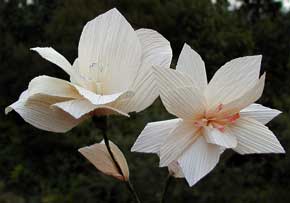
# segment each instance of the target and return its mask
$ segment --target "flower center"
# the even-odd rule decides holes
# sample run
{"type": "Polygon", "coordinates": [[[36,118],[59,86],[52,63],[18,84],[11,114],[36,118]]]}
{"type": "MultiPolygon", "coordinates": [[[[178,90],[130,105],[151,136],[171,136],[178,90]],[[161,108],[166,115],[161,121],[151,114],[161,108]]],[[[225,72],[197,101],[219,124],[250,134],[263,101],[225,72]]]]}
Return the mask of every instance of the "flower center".
{"type": "Polygon", "coordinates": [[[198,128],[200,129],[204,127],[209,126],[217,129],[221,132],[223,132],[225,131],[225,127],[228,125],[236,122],[236,120],[240,118],[240,114],[238,113],[232,114],[234,115],[220,117],[219,115],[218,117],[218,112],[220,112],[222,110],[223,106],[221,103],[216,109],[216,110],[213,115],[216,115],[214,116],[208,116],[207,112],[205,112],[203,116],[200,118],[194,121],[194,125],[198,128]]]}
{"type": "Polygon", "coordinates": [[[89,67],[89,75],[90,73],[89,79],[91,82],[95,93],[96,92],[98,94],[104,94],[104,82],[103,80],[105,76],[106,72],[106,67],[103,63],[99,62],[93,62],[89,67]]]}

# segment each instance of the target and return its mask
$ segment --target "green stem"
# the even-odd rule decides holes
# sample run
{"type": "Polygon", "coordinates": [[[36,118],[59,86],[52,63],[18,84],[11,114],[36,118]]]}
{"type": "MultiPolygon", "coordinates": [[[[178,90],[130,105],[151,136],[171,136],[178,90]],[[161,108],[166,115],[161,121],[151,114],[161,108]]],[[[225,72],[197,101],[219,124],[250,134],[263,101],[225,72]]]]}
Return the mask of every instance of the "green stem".
{"type": "MultiPolygon", "coordinates": [[[[123,177],[125,181],[125,177],[123,172],[112,151],[109,144],[109,140],[107,134],[107,128],[108,124],[107,117],[103,117],[97,118],[98,117],[93,117],[93,121],[94,121],[96,127],[100,129],[102,131],[102,135],[107,149],[109,153],[111,158],[112,158],[113,162],[117,169],[119,174],[120,173],[123,177]]],[[[141,202],[132,184],[131,183],[129,179],[127,182],[126,180],[126,185],[128,189],[132,195],[135,201],[135,202],[140,203],[142,203],[141,202]]]]}
{"type": "Polygon", "coordinates": [[[166,179],[165,185],[163,190],[161,199],[161,203],[165,203],[165,200],[166,194],[169,188],[170,183],[172,182],[173,176],[170,174],[169,174],[166,179]]]}

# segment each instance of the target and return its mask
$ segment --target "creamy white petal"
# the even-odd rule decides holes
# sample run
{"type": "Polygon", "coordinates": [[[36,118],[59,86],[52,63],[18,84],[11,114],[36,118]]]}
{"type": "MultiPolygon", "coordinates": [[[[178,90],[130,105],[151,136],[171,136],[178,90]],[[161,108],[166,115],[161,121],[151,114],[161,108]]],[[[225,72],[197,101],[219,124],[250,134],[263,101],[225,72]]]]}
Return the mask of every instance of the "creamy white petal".
{"type": "Polygon", "coordinates": [[[95,105],[93,104],[89,101],[85,99],[74,99],[76,100],[71,100],[57,103],[51,106],[59,108],[68,113],[72,116],[77,119],[87,114],[99,115],[118,114],[120,114],[129,117],[129,115],[119,110],[114,108],[107,105],[95,105]],[[109,112],[101,113],[100,110],[104,110],[107,109],[111,112],[109,112]],[[101,109],[99,110],[96,109],[101,109]]]}
{"type": "Polygon", "coordinates": [[[179,167],[179,163],[176,161],[174,161],[168,165],[168,168],[169,172],[173,177],[178,178],[184,178],[184,175],[180,166],[179,167]]]}
{"type": "Polygon", "coordinates": [[[19,99],[19,100],[7,107],[5,111],[8,113],[13,109],[27,122],[35,127],[43,130],[55,132],[59,132],[63,133],[68,131],[82,121],[85,118],[76,119],[64,112],[60,110],[56,109],[51,109],[50,106],[55,103],[63,101],[62,99],[55,97],[44,95],[37,94],[28,98],[28,93],[26,90],[19,99]]]}
{"type": "Polygon", "coordinates": [[[160,90],[160,93],[161,95],[163,91],[167,91],[172,89],[181,87],[192,86],[194,85],[190,77],[184,74],[183,73],[173,69],[162,68],[153,66],[154,74],[156,78],[157,83],[160,90]]]}
{"type": "Polygon", "coordinates": [[[258,121],[263,124],[266,124],[281,113],[282,113],[281,111],[274,109],[269,108],[259,104],[252,104],[247,107],[241,110],[240,113],[241,117],[245,117],[252,118],[258,121]]]}
{"type": "Polygon", "coordinates": [[[63,56],[55,50],[53,48],[49,47],[34,47],[36,48],[31,48],[31,50],[36,51],[41,56],[45,59],[58,66],[64,70],[67,74],[71,75],[73,74],[73,70],[71,65],[64,56],[63,56]]]}
{"type": "Polygon", "coordinates": [[[265,81],[265,74],[263,74],[258,82],[254,87],[244,94],[242,95],[237,99],[225,105],[224,106],[220,113],[221,114],[230,115],[240,111],[242,109],[257,101],[262,95],[264,87],[265,81]]]}
{"type": "Polygon", "coordinates": [[[204,91],[207,85],[207,78],[205,66],[204,62],[198,53],[193,50],[190,46],[185,43],[180,54],[179,58],[177,63],[176,70],[180,71],[188,75],[192,80],[197,88],[198,88],[202,91],[204,91]]]}
{"type": "Polygon", "coordinates": [[[185,119],[194,119],[195,114],[203,113],[205,105],[205,99],[202,92],[194,87],[192,80],[181,72],[171,69],[153,67],[155,76],[157,81],[160,95],[163,103],[168,112],[178,117],[185,119]]]}
{"type": "Polygon", "coordinates": [[[283,148],[276,137],[275,136],[272,131],[270,131],[268,127],[267,127],[255,120],[250,118],[239,118],[230,128],[232,132],[236,136],[238,140],[238,144],[236,148],[234,148],[235,151],[241,154],[264,153],[285,153],[284,149],[283,148]]]}
{"type": "Polygon", "coordinates": [[[171,61],[172,56],[172,52],[169,41],[165,39],[162,35],[155,31],[150,29],[140,29],[136,31],[136,33],[140,40],[142,48],[142,62],[141,67],[133,85],[131,89],[135,94],[122,108],[125,112],[130,112],[134,111],[139,112],[150,106],[159,95],[158,88],[153,74],[152,73],[152,65],[162,68],[169,68],[171,61]]]}
{"type": "Polygon", "coordinates": [[[183,154],[178,160],[178,162],[189,185],[192,186],[195,184],[202,178],[206,175],[215,167],[219,160],[220,154],[220,147],[216,145],[210,144],[207,143],[204,137],[199,137],[183,154]]]}
{"type": "Polygon", "coordinates": [[[259,75],[262,56],[258,55],[259,56],[251,56],[243,57],[232,60],[224,65],[217,71],[211,80],[206,90],[206,96],[211,108],[216,108],[220,104],[226,104],[232,101],[238,99],[242,95],[249,91],[255,86],[258,81],[259,75]]]}
{"type": "MultiPolygon", "coordinates": [[[[141,43],[142,51],[142,65],[140,70],[139,73],[146,72],[150,69],[152,65],[157,66],[159,66],[165,68],[169,68],[171,62],[172,56],[172,52],[170,44],[170,42],[159,33],[157,31],[149,29],[137,29],[136,33],[141,43]]],[[[141,75],[143,74],[138,74],[141,75]]]]}
{"type": "Polygon", "coordinates": [[[163,167],[163,166],[167,166],[172,162],[178,159],[187,148],[191,146],[194,142],[200,135],[192,122],[188,122],[184,121],[180,122],[178,126],[170,132],[170,134],[163,144],[161,145],[160,156],[160,166],[163,167]]]}
{"type": "Polygon", "coordinates": [[[175,129],[182,120],[180,119],[173,119],[171,120],[162,121],[156,122],[148,123],[141,133],[138,137],[131,149],[132,152],[157,153],[159,153],[160,149],[161,146],[169,135],[172,130],[175,129]]]}
{"type": "Polygon", "coordinates": [[[201,114],[204,113],[206,105],[205,100],[203,96],[199,94],[200,91],[193,87],[182,87],[180,88],[175,88],[171,90],[161,90],[161,99],[164,105],[168,112],[180,118],[187,120],[192,120],[194,119],[201,114]]]}
{"type": "Polygon", "coordinates": [[[114,177],[122,181],[127,181],[129,178],[129,170],[126,159],[121,151],[115,144],[110,141],[109,144],[113,154],[121,168],[123,175],[118,171],[104,143],[104,142],[81,148],[78,151],[94,165],[98,170],[107,175],[113,176],[114,177]]]}
{"type": "Polygon", "coordinates": [[[224,132],[222,132],[215,128],[211,127],[204,127],[204,134],[205,138],[208,143],[215,144],[225,148],[235,148],[237,145],[237,139],[234,135],[230,133],[230,131],[226,128],[224,132]]]}
{"type": "Polygon", "coordinates": [[[115,101],[118,99],[128,99],[132,97],[134,95],[133,92],[129,91],[121,92],[113,94],[107,95],[103,95],[95,94],[95,93],[81,87],[76,85],[74,85],[74,86],[81,95],[95,105],[102,105],[110,103],[115,101]]]}
{"type": "Polygon", "coordinates": [[[28,93],[31,97],[31,95],[39,94],[43,94],[51,96],[67,98],[81,98],[80,94],[78,92],[72,84],[64,80],[63,80],[56,78],[43,75],[44,76],[40,76],[36,77],[30,81],[28,89],[28,93]]]}
{"type": "Polygon", "coordinates": [[[79,61],[78,58],[76,58],[73,64],[73,74],[70,75],[70,79],[71,83],[75,84],[91,91],[97,91],[97,82],[90,79],[92,78],[84,76],[83,76],[80,71],[79,61]]]}
{"type": "Polygon", "coordinates": [[[140,67],[141,57],[142,52],[139,38],[132,27],[117,9],[112,9],[105,13],[88,22],[83,29],[79,42],[78,55],[80,70],[82,74],[89,78],[91,78],[97,82],[101,82],[105,88],[105,94],[112,94],[127,90],[132,85],[140,67]]]}
{"type": "Polygon", "coordinates": [[[147,72],[147,74],[143,76],[142,80],[139,80],[137,84],[132,88],[132,92],[134,92],[134,96],[132,98],[128,99],[125,101],[116,103],[115,109],[116,108],[120,109],[124,112],[131,112],[135,111],[138,112],[143,110],[152,104],[154,101],[159,95],[159,91],[156,82],[155,78],[152,72],[147,72]]]}

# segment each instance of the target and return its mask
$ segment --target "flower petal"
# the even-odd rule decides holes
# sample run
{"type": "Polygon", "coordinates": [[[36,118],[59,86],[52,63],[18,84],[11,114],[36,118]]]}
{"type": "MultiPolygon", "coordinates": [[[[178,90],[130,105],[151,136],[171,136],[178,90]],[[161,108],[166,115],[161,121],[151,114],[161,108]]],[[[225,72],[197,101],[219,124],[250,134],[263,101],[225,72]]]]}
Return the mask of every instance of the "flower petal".
{"type": "Polygon", "coordinates": [[[177,70],[186,74],[192,79],[196,87],[197,88],[198,88],[202,91],[204,91],[207,85],[207,78],[204,61],[202,59],[198,53],[193,50],[190,46],[185,43],[180,54],[177,64],[176,69],[177,70]]]}
{"type": "Polygon", "coordinates": [[[168,112],[180,118],[182,118],[186,120],[192,120],[196,118],[198,116],[204,113],[206,104],[203,95],[200,95],[198,90],[193,87],[184,87],[180,88],[176,88],[168,91],[164,90],[161,90],[161,99],[164,105],[168,112]]]}
{"type": "Polygon", "coordinates": [[[236,148],[234,148],[235,151],[241,154],[264,153],[285,153],[284,149],[283,148],[276,137],[275,136],[267,127],[255,120],[250,118],[240,118],[230,127],[231,131],[235,134],[238,140],[238,144],[236,148]]]}
{"type": "Polygon", "coordinates": [[[15,102],[5,109],[5,112],[8,113],[12,110],[15,110],[25,121],[29,123],[35,127],[43,130],[55,132],[59,132],[63,133],[68,131],[82,121],[85,118],[76,119],[66,113],[62,111],[57,109],[55,110],[50,108],[51,105],[57,102],[63,101],[64,100],[57,97],[53,97],[45,95],[41,95],[39,94],[28,97],[28,91],[26,90],[21,96],[18,101],[15,102]]]}
{"type": "Polygon", "coordinates": [[[153,66],[152,69],[153,67],[154,74],[158,83],[159,89],[160,89],[160,93],[165,90],[166,91],[176,88],[189,86],[193,86],[194,85],[190,77],[184,74],[183,73],[173,69],[169,69],[157,67],[153,66]]]}
{"type": "Polygon", "coordinates": [[[73,75],[73,70],[71,65],[64,56],[63,56],[55,50],[53,48],[49,47],[34,47],[36,48],[31,48],[31,50],[36,51],[40,56],[49,61],[53,63],[63,69],[67,74],[72,75],[73,75]]]}
{"type": "Polygon", "coordinates": [[[78,56],[81,74],[98,82],[101,82],[106,89],[104,93],[107,94],[112,94],[127,90],[131,86],[135,79],[139,69],[141,60],[141,47],[139,39],[137,35],[132,27],[117,9],[112,9],[105,13],[88,22],[83,29],[79,43],[78,56]]]}
{"type": "Polygon", "coordinates": [[[204,127],[205,130],[204,133],[205,138],[208,143],[214,144],[227,148],[235,148],[237,145],[237,138],[233,135],[232,135],[228,129],[225,129],[224,133],[215,128],[211,127],[204,127]]]}
{"type": "Polygon", "coordinates": [[[157,153],[159,153],[160,149],[161,146],[169,135],[172,130],[178,126],[178,124],[183,120],[179,119],[172,119],[170,120],[163,121],[148,123],[146,126],[138,137],[133,146],[131,149],[132,152],[157,153]]]}
{"type": "Polygon", "coordinates": [[[253,88],[256,84],[258,80],[259,76],[261,62],[262,56],[258,55],[256,56],[250,56],[238,58],[230,61],[220,68],[215,74],[209,83],[206,91],[206,95],[209,105],[210,103],[210,108],[215,108],[220,104],[225,104],[237,99],[244,94],[253,88]]]}
{"type": "Polygon", "coordinates": [[[147,74],[143,76],[142,80],[138,81],[138,85],[137,83],[132,89],[134,93],[133,97],[129,99],[124,102],[117,102],[115,108],[121,109],[124,112],[134,112],[134,111],[138,112],[143,110],[152,104],[154,101],[159,95],[159,91],[156,82],[155,78],[152,72],[147,72],[147,74]]]}
{"type": "Polygon", "coordinates": [[[107,175],[113,176],[114,177],[122,181],[128,181],[129,177],[129,171],[126,159],[121,151],[115,144],[110,141],[109,144],[113,154],[121,168],[123,175],[118,171],[104,143],[104,142],[81,148],[78,151],[94,165],[98,170],[107,175]]]}
{"type": "Polygon", "coordinates": [[[140,40],[143,52],[142,53],[142,62],[141,67],[133,85],[131,89],[135,94],[126,104],[122,109],[126,112],[132,112],[134,111],[139,112],[150,106],[159,95],[157,85],[155,79],[153,74],[152,76],[152,65],[157,66],[161,68],[169,68],[171,61],[172,55],[172,51],[169,42],[162,35],[155,31],[150,29],[140,29],[136,31],[136,32],[140,40]]]}
{"type": "Polygon", "coordinates": [[[36,77],[30,81],[28,89],[28,93],[31,97],[31,95],[39,94],[43,94],[51,96],[66,98],[81,98],[80,94],[78,92],[72,84],[64,80],[63,80],[56,78],[43,75],[44,76],[40,76],[36,77]]]}
{"type": "Polygon", "coordinates": [[[81,95],[95,105],[102,105],[110,103],[115,101],[118,99],[128,99],[132,97],[134,95],[133,92],[129,91],[121,92],[113,94],[107,95],[103,95],[95,94],[95,93],[81,87],[76,85],[73,86],[76,88],[80,95],[81,95]]]}
{"type": "Polygon", "coordinates": [[[57,107],[68,113],[72,116],[77,119],[80,118],[85,115],[91,113],[89,114],[99,115],[97,116],[103,115],[120,114],[129,117],[129,115],[119,110],[114,108],[107,105],[95,105],[85,99],[74,99],[76,100],[71,100],[57,103],[51,106],[53,107],[57,107]]]}
{"type": "Polygon", "coordinates": [[[265,81],[265,74],[263,74],[258,82],[254,87],[244,94],[242,95],[237,99],[227,104],[226,103],[220,113],[222,115],[231,115],[237,112],[255,102],[261,97],[263,92],[265,81]]]}
{"type": "Polygon", "coordinates": [[[178,162],[189,185],[192,186],[197,183],[197,182],[211,171],[215,167],[219,160],[220,154],[220,147],[216,145],[210,144],[207,143],[204,137],[201,136],[188,148],[178,160],[178,162]]]}
{"type": "Polygon", "coordinates": [[[169,68],[171,62],[172,56],[172,51],[171,49],[170,42],[159,33],[157,31],[149,29],[137,29],[136,33],[141,43],[142,51],[142,67],[138,73],[147,72],[149,68],[150,70],[152,65],[167,68],[169,68]]]}
{"type": "Polygon", "coordinates": [[[170,134],[164,143],[162,144],[160,152],[160,166],[162,167],[167,166],[172,162],[178,159],[187,148],[200,136],[193,124],[194,123],[190,122],[182,121],[184,122],[180,122],[178,126],[170,132],[170,134]]]}
{"type": "Polygon", "coordinates": [[[179,163],[176,161],[174,161],[168,165],[168,168],[169,172],[173,177],[178,178],[184,178],[184,175],[180,166],[179,167],[179,163]]]}
{"type": "Polygon", "coordinates": [[[269,108],[259,104],[252,104],[247,107],[241,110],[240,115],[243,117],[253,118],[263,124],[266,124],[281,113],[281,111],[274,109],[269,108]]]}

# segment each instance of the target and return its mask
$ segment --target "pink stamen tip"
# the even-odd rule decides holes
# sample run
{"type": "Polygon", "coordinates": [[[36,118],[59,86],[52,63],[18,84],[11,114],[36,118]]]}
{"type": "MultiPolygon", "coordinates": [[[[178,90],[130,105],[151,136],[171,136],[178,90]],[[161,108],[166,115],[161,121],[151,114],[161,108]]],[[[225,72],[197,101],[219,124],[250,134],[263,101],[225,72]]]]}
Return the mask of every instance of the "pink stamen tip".
{"type": "Polygon", "coordinates": [[[219,127],[217,128],[220,132],[224,133],[225,131],[225,127],[219,127]]]}
{"type": "Polygon", "coordinates": [[[240,114],[238,113],[235,114],[227,118],[230,123],[234,123],[236,120],[240,118],[240,114]]]}

